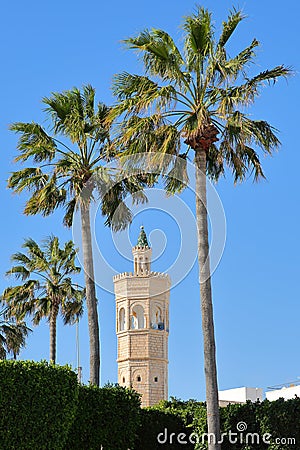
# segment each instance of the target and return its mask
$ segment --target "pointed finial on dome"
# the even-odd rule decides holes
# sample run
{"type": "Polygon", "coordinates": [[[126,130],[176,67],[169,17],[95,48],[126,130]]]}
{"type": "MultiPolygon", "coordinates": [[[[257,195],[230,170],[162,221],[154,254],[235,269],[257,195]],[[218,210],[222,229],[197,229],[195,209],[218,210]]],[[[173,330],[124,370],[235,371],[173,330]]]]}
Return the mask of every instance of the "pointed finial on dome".
{"type": "Polygon", "coordinates": [[[137,243],[137,246],[142,247],[146,247],[150,248],[148,242],[146,234],[143,226],[140,227],[140,232],[137,243]]]}

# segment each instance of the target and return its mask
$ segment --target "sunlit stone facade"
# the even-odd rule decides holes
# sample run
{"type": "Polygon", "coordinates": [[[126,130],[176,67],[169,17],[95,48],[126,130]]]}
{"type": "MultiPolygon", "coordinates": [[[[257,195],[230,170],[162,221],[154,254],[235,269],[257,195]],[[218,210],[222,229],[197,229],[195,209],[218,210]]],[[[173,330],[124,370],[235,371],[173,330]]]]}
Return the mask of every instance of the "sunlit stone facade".
{"type": "Polygon", "coordinates": [[[165,273],[151,272],[151,255],[152,251],[148,244],[147,237],[142,226],[137,245],[133,249],[134,273],[122,273],[114,277],[114,285],[116,301],[116,328],[118,343],[118,383],[123,386],[131,387],[142,394],[142,406],[151,406],[163,399],[168,399],[168,348],[170,277],[165,273]]]}

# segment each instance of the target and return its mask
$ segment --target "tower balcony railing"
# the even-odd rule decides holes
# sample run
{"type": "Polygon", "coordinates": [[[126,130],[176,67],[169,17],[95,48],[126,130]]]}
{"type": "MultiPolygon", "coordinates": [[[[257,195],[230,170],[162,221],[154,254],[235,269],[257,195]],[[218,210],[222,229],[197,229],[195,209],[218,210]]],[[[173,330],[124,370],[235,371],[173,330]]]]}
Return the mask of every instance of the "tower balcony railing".
{"type": "Polygon", "coordinates": [[[121,279],[128,278],[141,277],[145,276],[149,277],[165,278],[169,280],[170,282],[170,278],[168,274],[160,272],[156,272],[150,271],[143,275],[137,275],[136,273],[132,272],[125,272],[117,274],[113,277],[113,281],[117,281],[121,279]]]}

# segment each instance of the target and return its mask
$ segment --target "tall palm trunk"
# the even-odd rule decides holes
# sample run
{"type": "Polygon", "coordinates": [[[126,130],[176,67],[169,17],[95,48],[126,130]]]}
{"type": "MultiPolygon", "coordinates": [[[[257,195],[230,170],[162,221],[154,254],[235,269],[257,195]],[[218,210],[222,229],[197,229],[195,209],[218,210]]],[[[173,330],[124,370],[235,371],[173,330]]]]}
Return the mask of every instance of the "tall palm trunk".
{"type": "Polygon", "coordinates": [[[200,276],[200,288],[202,319],[202,327],[204,347],[204,364],[206,384],[207,419],[209,438],[210,441],[208,446],[209,450],[218,450],[222,448],[218,443],[220,436],[219,406],[215,342],[212,297],[209,253],[208,232],[207,198],[206,189],[206,151],[198,147],[195,151],[196,177],[196,215],[198,234],[198,256],[200,276]]]}
{"type": "Polygon", "coordinates": [[[98,321],[97,302],[95,289],[94,274],[93,257],[90,222],[90,207],[88,202],[82,203],[80,208],[81,214],[82,236],[83,259],[85,275],[86,297],[88,316],[89,337],[90,353],[90,383],[99,386],[100,362],[99,326],[98,321]]]}
{"type": "Polygon", "coordinates": [[[55,364],[56,360],[56,338],[57,318],[59,309],[58,305],[54,303],[51,308],[50,319],[50,362],[54,364],[55,364]]]}

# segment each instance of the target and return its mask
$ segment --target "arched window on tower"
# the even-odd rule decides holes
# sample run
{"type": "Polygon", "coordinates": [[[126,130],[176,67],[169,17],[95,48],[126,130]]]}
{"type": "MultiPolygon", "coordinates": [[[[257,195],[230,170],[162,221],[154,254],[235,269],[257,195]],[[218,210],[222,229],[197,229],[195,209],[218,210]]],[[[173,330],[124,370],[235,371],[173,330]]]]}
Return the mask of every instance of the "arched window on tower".
{"type": "Polygon", "coordinates": [[[143,261],[141,256],[139,259],[139,265],[138,270],[139,274],[143,274],[143,261]]]}
{"type": "Polygon", "coordinates": [[[150,270],[150,266],[149,261],[147,256],[145,259],[146,273],[149,274],[150,270]]]}
{"type": "Polygon", "coordinates": [[[124,331],[125,329],[125,309],[122,307],[119,311],[119,331],[124,331]]]}
{"type": "Polygon", "coordinates": [[[138,260],[136,256],[134,259],[134,269],[135,275],[138,271],[138,260]]]}
{"type": "Polygon", "coordinates": [[[151,327],[152,329],[156,329],[163,330],[164,328],[164,323],[163,318],[162,311],[160,307],[156,305],[154,305],[152,310],[151,319],[151,327]]]}
{"type": "Polygon", "coordinates": [[[131,321],[131,329],[143,329],[145,326],[144,309],[141,305],[137,305],[132,308],[131,321]]]}

